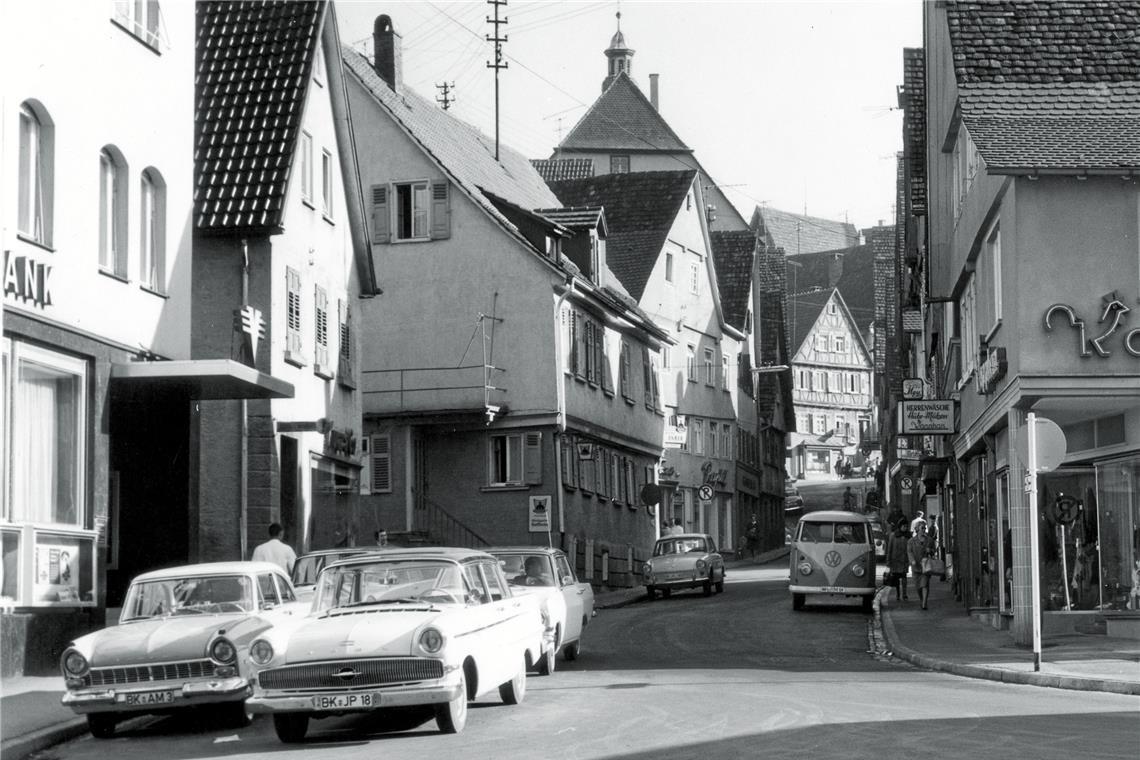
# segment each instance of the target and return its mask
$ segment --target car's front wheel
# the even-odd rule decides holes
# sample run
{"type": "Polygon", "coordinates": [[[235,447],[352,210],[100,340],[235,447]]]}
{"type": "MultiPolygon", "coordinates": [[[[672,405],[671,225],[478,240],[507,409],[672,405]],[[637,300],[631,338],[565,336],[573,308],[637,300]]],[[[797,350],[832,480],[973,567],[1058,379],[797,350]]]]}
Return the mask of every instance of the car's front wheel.
{"type": "Polygon", "coordinates": [[[563,656],[566,661],[573,661],[577,659],[580,653],[580,641],[575,641],[563,648],[563,656]]]}
{"type": "Polygon", "coordinates": [[[653,601],[656,599],[656,590],[654,586],[646,586],[646,593],[648,600],[653,601]]]}
{"type": "Polygon", "coordinates": [[[457,697],[444,704],[435,705],[435,714],[437,725],[442,733],[460,733],[466,725],[468,706],[466,675],[461,673],[457,697]]]}
{"type": "Polygon", "coordinates": [[[723,578],[715,583],[715,589],[718,594],[724,592],[724,582],[723,578]]]}
{"type": "Polygon", "coordinates": [[[702,587],[704,597],[711,596],[713,587],[713,582],[710,575],[710,578],[705,580],[702,587]]]}
{"type": "Polygon", "coordinates": [[[543,676],[551,675],[555,671],[556,665],[557,648],[552,646],[542,653],[536,668],[538,675],[543,676]]]}
{"type": "Polygon", "coordinates": [[[93,713],[87,715],[87,721],[89,730],[93,737],[101,739],[113,738],[119,716],[114,713],[93,713]]]}
{"type": "Polygon", "coordinates": [[[307,732],[310,716],[306,713],[278,713],[273,715],[274,728],[279,740],[285,743],[299,743],[303,741],[307,732]]]}
{"type": "Polygon", "coordinates": [[[523,701],[526,691],[526,675],[525,658],[524,661],[514,677],[509,681],[500,684],[499,689],[500,696],[504,703],[510,705],[516,705],[523,701]]]}

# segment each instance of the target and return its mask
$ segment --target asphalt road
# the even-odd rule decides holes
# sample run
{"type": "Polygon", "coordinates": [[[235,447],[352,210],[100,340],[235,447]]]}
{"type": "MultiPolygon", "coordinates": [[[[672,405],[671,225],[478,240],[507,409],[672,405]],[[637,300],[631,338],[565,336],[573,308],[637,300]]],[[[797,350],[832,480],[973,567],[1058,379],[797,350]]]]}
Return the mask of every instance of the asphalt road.
{"type": "Polygon", "coordinates": [[[208,758],[460,758],[464,760],[554,757],[561,759],[804,758],[1087,758],[1134,758],[1140,742],[1139,699],[1132,697],[1018,686],[921,671],[870,652],[869,617],[856,607],[809,606],[799,614],[791,611],[784,564],[732,573],[724,594],[705,598],[698,591],[600,612],[586,632],[581,658],[548,677],[530,677],[525,702],[512,708],[492,698],[473,704],[466,729],[461,735],[440,735],[433,720],[418,714],[334,718],[312,723],[306,745],[280,745],[266,717],[239,731],[214,729],[206,720],[161,718],[109,740],[80,739],[43,753],[40,759],[193,760],[208,758]]]}

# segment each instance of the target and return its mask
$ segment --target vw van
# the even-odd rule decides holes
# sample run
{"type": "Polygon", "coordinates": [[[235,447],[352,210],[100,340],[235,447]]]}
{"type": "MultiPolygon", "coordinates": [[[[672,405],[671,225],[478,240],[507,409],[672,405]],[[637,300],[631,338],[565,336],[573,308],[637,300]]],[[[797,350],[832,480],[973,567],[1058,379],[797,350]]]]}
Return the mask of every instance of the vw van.
{"type": "Polygon", "coordinates": [[[801,610],[808,594],[825,595],[832,597],[862,597],[863,610],[870,611],[876,589],[874,545],[871,521],[865,515],[844,511],[818,511],[803,515],[798,522],[790,550],[790,590],[794,610],[801,610]]]}

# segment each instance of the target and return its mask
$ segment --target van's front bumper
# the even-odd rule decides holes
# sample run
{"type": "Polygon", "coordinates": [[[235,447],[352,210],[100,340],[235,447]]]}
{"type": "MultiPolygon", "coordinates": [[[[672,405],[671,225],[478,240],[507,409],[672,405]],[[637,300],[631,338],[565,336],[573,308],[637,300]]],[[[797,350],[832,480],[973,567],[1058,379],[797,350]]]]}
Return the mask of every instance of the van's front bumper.
{"type": "Polygon", "coordinates": [[[855,595],[861,596],[872,595],[876,592],[876,588],[870,587],[832,586],[808,585],[797,585],[793,584],[789,586],[790,593],[807,594],[820,594],[855,595]]]}

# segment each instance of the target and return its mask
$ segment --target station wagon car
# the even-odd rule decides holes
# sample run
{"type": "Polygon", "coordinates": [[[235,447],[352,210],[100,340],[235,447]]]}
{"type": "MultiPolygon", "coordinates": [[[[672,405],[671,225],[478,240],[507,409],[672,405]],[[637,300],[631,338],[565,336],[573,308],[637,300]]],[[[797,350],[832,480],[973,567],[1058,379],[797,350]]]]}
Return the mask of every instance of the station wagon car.
{"type": "Polygon", "coordinates": [[[535,596],[514,595],[496,559],[483,551],[457,548],[388,549],[329,563],[320,573],[311,613],[289,625],[273,628],[251,643],[248,654],[255,692],[246,704],[253,713],[272,713],[276,732],[283,742],[302,742],[311,719],[398,706],[433,705],[437,724],[444,733],[460,732],[466,724],[469,701],[496,690],[506,704],[517,704],[525,695],[527,670],[551,644],[552,631],[535,596]]]}
{"type": "Polygon", "coordinates": [[[71,641],[60,658],[66,689],[61,703],[86,716],[91,733],[100,739],[112,736],[118,722],[132,715],[167,712],[203,705],[216,705],[226,724],[245,725],[250,718],[242,703],[251,691],[248,678],[238,663],[251,642],[278,621],[294,615],[301,617],[306,610],[297,603],[292,583],[277,564],[261,562],[226,562],[183,566],[144,573],[131,581],[118,624],[71,641]]]}
{"type": "Polygon", "coordinates": [[[539,675],[547,675],[554,672],[557,652],[561,652],[566,661],[576,660],[580,652],[582,633],[594,614],[594,593],[590,584],[578,581],[565,553],[555,548],[517,546],[513,547],[492,547],[486,550],[498,559],[508,582],[517,593],[536,594],[541,598],[554,628],[553,646],[546,651],[537,666],[539,675]]]}
{"type": "Polygon", "coordinates": [[[715,540],[708,534],[689,533],[664,536],[658,539],[654,547],[652,558],[644,564],[644,578],[648,599],[653,600],[659,590],[664,598],[670,596],[672,590],[679,589],[702,588],[705,596],[711,595],[714,589],[718,594],[724,591],[725,567],[722,555],[718,552],[715,540]]]}

